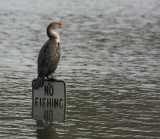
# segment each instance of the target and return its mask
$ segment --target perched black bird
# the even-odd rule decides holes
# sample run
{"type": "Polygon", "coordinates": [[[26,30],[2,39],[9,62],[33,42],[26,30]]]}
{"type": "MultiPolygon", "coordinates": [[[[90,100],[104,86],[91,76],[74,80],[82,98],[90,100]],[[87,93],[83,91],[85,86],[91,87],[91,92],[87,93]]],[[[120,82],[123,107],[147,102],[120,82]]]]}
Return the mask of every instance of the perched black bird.
{"type": "Polygon", "coordinates": [[[44,82],[44,78],[47,77],[53,73],[56,69],[58,65],[60,58],[61,51],[60,50],[60,38],[58,33],[54,31],[56,30],[55,29],[66,27],[68,27],[67,25],[63,25],[60,23],[56,22],[52,22],[47,28],[47,34],[49,38],[46,42],[42,47],[39,53],[38,60],[38,76],[34,83],[33,84],[33,88],[36,89],[37,89],[43,86],[44,82]]]}

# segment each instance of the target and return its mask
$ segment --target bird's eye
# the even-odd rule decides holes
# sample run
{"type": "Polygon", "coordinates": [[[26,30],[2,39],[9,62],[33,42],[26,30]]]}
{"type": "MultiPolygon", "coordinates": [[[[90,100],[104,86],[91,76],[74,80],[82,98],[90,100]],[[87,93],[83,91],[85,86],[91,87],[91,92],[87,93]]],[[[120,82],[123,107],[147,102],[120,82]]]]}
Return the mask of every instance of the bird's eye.
{"type": "Polygon", "coordinates": [[[62,24],[61,23],[58,27],[58,28],[62,28],[62,24]]]}

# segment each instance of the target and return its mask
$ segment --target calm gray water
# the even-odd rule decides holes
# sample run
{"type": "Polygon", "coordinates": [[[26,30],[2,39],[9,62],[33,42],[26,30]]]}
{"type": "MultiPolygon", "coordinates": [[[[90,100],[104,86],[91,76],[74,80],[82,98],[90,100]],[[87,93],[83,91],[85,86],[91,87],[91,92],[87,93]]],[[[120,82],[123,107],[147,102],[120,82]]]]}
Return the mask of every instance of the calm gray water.
{"type": "Polygon", "coordinates": [[[150,139],[160,138],[160,0],[154,0],[89,0],[85,1],[79,0],[52,0],[48,1],[42,0],[5,0],[0,2],[0,85],[0,138],[32,139],[36,138],[41,139],[66,138],[68,139],[75,138],[84,138],[88,139],[92,138],[99,139],[103,138],[150,139]],[[58,31],[61,37],[61,47],[62,51],[61,60],[54,76],[65,81],[67,86],[67,97],[66,118],[65,122],[61,123],[56,121],[51,124],[43,123],[41,128],[37,128],[37,121],[32,119],[32,90],[31,85],[32,79],[37,76],[37,56],[41,47],[47,39],[46,32],[47,25],[54,20],[71,26],[69,28],[65,28],[58,31]]]}

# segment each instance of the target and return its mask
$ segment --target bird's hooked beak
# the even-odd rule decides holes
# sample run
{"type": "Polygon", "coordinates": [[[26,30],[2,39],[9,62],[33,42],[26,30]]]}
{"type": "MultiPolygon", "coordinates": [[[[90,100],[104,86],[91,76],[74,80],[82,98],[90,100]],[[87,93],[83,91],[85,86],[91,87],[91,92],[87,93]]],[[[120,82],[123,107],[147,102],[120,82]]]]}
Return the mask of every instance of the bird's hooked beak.
{"type": "Polygon", "coordinates": [[[62,24],[58,26],[58,28],[69,27],[68,25],[62,25],[62,24]]]}

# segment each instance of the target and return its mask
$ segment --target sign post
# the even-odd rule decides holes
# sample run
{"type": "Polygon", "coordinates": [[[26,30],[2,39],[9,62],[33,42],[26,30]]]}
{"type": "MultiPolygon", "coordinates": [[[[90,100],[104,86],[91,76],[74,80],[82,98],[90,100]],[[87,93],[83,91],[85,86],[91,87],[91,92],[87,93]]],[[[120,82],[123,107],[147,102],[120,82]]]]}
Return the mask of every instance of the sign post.
{"type": "MultiPolygon", "coordinates": [[[[32,87],[32,115],[33,119],[38,120],[44,120],[49,122],[58,121],[63,122],[65,119],[66,98],[66,86],[64,81],[60,80],[55,80],[49,79],[51,80],[45,80],[44,85],[38,89],[33,89],[33,84],[32,87]]],[[[34,81],[33,79],[32,83],[32,85],[34,81]]]]}

